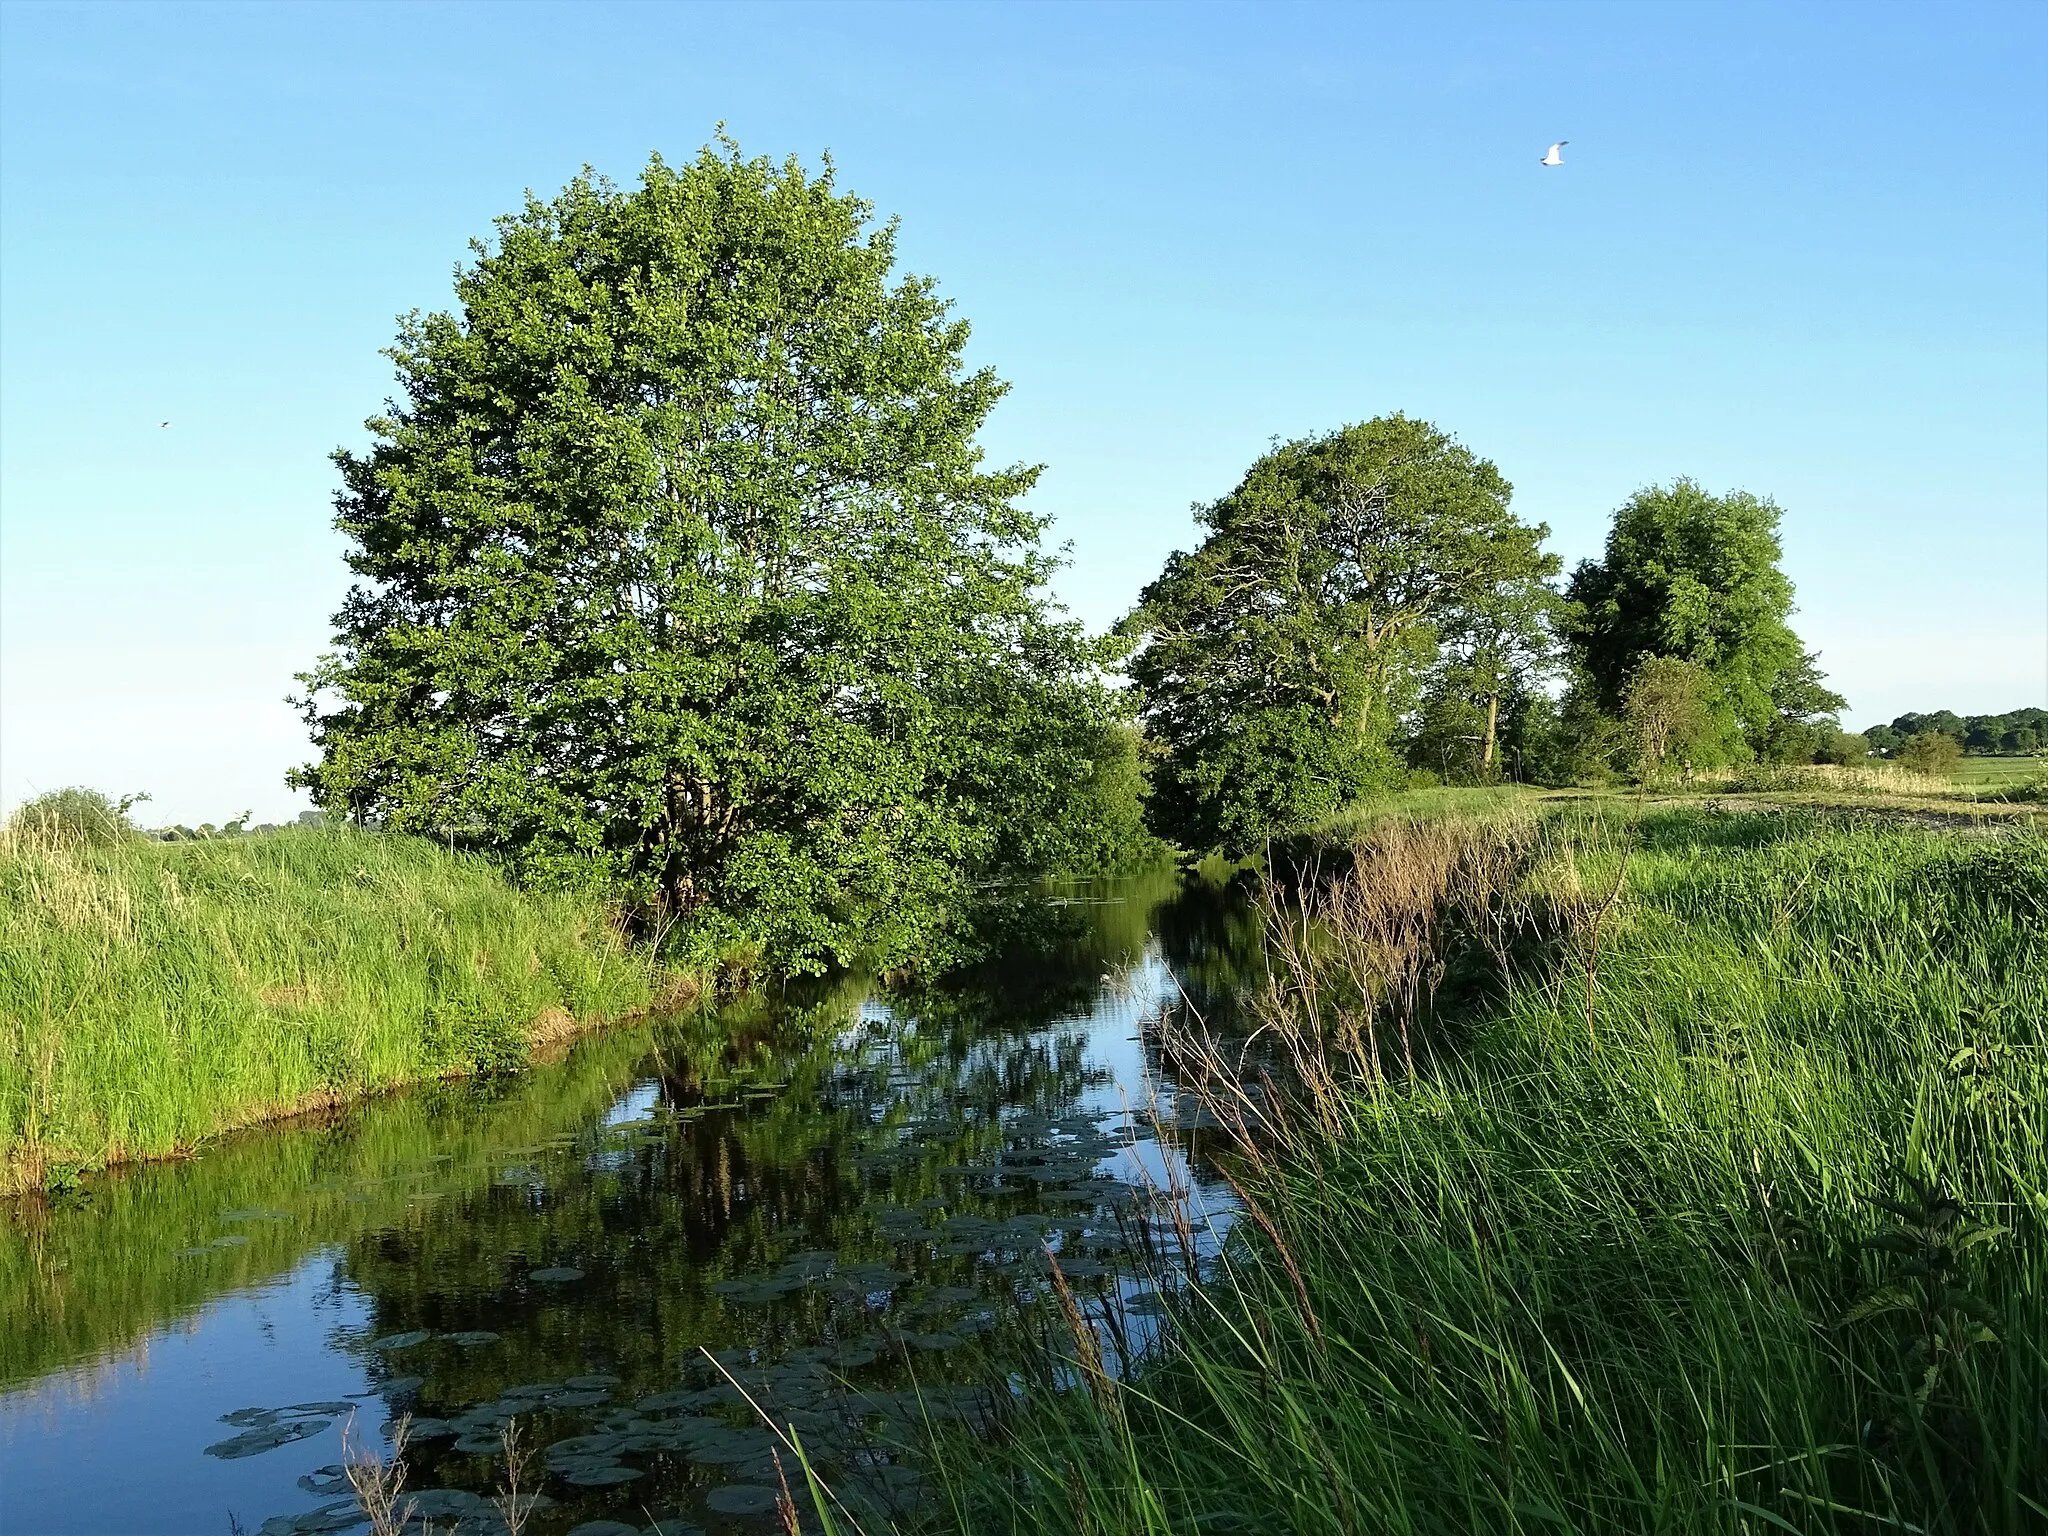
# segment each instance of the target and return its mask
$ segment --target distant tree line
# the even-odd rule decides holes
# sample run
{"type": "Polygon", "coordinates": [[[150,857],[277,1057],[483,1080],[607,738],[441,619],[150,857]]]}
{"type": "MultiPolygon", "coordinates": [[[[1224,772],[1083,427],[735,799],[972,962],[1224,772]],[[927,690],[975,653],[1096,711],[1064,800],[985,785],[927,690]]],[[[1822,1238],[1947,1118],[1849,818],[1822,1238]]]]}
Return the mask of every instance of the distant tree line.
{"type": "Polygon", "coordinates": [[[1887,724],[1870,727],[1863,733],[1873,753],[1888,758],[1897,756],[1910,739],[1934,732],[1952,739],[1963,755],[2033,755],[2048,745],[2048,709],[2028,707],[2001,714],[1960,716],[1946,709],[1930,713],[1906,712],[1887,724]]]}

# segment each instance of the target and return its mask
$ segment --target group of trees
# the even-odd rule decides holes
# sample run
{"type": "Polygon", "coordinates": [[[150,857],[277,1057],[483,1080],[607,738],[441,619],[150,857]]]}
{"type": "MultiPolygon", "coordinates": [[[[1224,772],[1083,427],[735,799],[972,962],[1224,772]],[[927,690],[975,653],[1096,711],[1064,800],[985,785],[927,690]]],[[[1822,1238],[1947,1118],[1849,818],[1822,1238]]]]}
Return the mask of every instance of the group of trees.
{"type": "Polygon", "coordinates": [[[1021,505],[1039,470],[985,465],[975,436],[1006,386],[964,361],[968,330],[925,278],[895,274],[895,231],[823,173],[746,158],[724,140],[681,168],[653,159],[630,191],[589,175],[505,218],[456,280],[456,310],[409,317],[391,351],[401,385],[362,452],[339,452],[338,521],[359,579],[299,700],[320,756],[292,775],[326,813],[500,852],[527,878],[605,882],[641,920],[715,955],[741,953],[788,971],[942,958],[977,896],[1050,870],[1102,868],[1154,832],[1184,847],[1242,850],[1367,792],[1414,778],[1570,777],[1660,766],[1863,753],[1833,720],[1841,704],[1791,630],[1773,504],[1741,492],[1716,498],[1688,481],[1640,492],[1619,510],[1604,553],[1559,585],[1544,526],[1517,520],[1501,472],[1431,424],[1396,414],[1275,447],[1200,515],[1204,542],[1170,560],[1115,635],[1090,637],[1049,599],[1044,520],[1021,505]]]}
{"type": "Polygon", "coordinates": [[[1789,625],[1794,591],[1780,568],[1779,508],[1745,492],[1715,497],[1688,480],[1640,491],[1618,510],[1601,559],[1581,563],[1560,590],[1557,559],[1541,550],[1548,528],[1515,519],[1500,471],[1430,424],[1395,415],[1280,446],[1260,458],[1233,492],[1196,512],[1207,537],[1194,552],[1174,555],[1124,627],[1138,647],[1129,666],[1157,757],[1150,810],[1154,827],[1181,845],[1245,851],[1277,830],[1312,820],[1362,793],[1427,775],[1463,782],[1519,777],[1557,780],[1755,761],[1857,761],[1867,749],[1835,719],[1842,705],[1789,625]]]}
{"type": "Polygon", "coordinates": [[[1887,725],[1872,726],[1865,733],[1871,752],[1887,757],[1897,757],[1911,739],[1933,733],[1952,739],[1960,755],[2031,755],[2048,746],[2048,708],[2021,708],[1999,715],[1960,716],[1946,709],[1931,713],[1905,712],[1887,725]]]}

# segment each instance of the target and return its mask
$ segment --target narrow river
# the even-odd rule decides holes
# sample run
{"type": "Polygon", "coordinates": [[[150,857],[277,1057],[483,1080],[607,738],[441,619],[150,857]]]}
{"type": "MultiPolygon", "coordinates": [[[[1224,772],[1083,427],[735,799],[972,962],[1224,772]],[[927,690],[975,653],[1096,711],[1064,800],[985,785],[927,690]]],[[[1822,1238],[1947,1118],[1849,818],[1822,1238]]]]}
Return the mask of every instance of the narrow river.
{"type": "Polygon", "coordinates": [[[981,1424],[1007,1397],[1012,1372],[1060,1328],[1048,1253],[1103,1326],[1111,1357],[1146,1342],[1160,1288],[1216,1255],[1230,1206],[1203,1170],[1187,1107],[1159,1071],[1150,1025],[1182,989],[1227,988],[1232,947],[1219,903],[1164,875],[1076,887],[1050,914],[1062,935],[971,976],[907,999],[855,985],[591,1036],[560,1061],[505,1080],[402,1092],[338,1115],[226,1139],[195,1159],[96,1178],[79,1196],[0,1207],[0,1524],[10,1536],[328,1532],[366,1527],[340,1471],[346,1448],[385,1451],[400,1419],[410,1428],[404,1501],[438,1533],[503,1533],[508,1424],[526,1461],[527,1536],[771,1530],[778,1475],[802,1476],[763,1420],[797,1428],[806,1452],[851,1507],[885,1519],[921,1497],[915,1454],[929,1423],[981,1424]]]}

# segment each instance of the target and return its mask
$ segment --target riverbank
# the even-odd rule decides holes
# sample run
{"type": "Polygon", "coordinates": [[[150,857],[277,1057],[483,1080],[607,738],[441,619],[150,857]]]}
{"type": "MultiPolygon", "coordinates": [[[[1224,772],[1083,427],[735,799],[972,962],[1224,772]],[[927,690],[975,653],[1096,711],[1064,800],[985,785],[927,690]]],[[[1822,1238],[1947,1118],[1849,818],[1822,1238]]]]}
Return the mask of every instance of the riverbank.
{"type": "MultiPolygon", "coordinates": [[[[1255,1005],[1267,1039],[1285,1040],[1299,1086],[1237,1146],[1226,1128],[1212,1143],[1253,1204],[1216,1276],[1175,1305],[1174,1341],[1117,1384],[1090,1367],[1091,1350],[1029,1390],[999,1437],[942,1463],[930,1526],[970,1531],[1841,1532],[2020,1532],[2048,1517],[2048,1304],[2048,843],[2027,830],[1968,837],[1893,821],[1610,803],[1464,818],[1452,809],[1404,834],[1362,821],[1331,848],[1317,940],[1277,952],[1282,983],[1255,1005]]],[[[1261,1100],[1221,1071],[1209,1080],[1210,1110],[1226,1126],[1261,1100]]],[[[1199,1059],[1199,1029],[1168,1020],[1199,1059]]]]}
{"type": "Polygon", "coordinates": [[[28,837],[0,837],[0,1194],[67,1180],[83,1169],[178,1154],[221,1132],[419,1081],[517,1067],[536,1047],[655,1004],[677,985],[619,938],[600,902],[574,893],[518,891],[488,862],[410,838],[346,829],[301,828],[233,839],[165,844],[134,837],[70,847],[28,837]]]}

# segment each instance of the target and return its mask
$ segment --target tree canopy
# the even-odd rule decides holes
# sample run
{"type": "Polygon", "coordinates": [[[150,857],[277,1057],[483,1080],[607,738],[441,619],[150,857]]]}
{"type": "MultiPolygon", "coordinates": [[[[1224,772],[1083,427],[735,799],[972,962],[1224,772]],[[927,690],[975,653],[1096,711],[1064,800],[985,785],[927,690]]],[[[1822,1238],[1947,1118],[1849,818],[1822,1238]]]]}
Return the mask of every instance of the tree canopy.
{"type": "Polygon", "coordinates": [[[1006,386],[962,362],[968,331],[923,276],[894,277],[894,227],[793,160],[778,167],[723,142],[679,169],[653,158],[632,191],[585,173],[550,202],[531,198],[456,277],[456,311],[410,316],[391,350],[403,393],[370,427],[368,452],[341,451],[337,522],[360,580],[337,617],[336,650],[301,681],[320,759],[294,775],[325,809],[506,851],[530,877],[610,881],[711,947],[755,947],[786,969],[930,957],[970,883],[1067,861],[1100,830],[1074,824],[1069,789],[1127,750],[1096,669],[1109,658],[1048,603],[1041,520],[1018,505],[1034,467],[985,468],[974,437],[1006,386]]]}
{"type": "Polygon", "coordinates": [[[2033,754],[2048,740],[2048,709],[2029,706],[1999,714],[1962,716],[1948,710],[1928,712],[1906,712],[1885,725],[1872,726],[1867,734],[1872,750],[1894,756],[1912,736],[1933,732],[1952,737],[1968,754],[2033,754]]]}
{"type": "Polygon", "coordinates": [[[1520,523],[1509,511],[1511,488],[1497,470],[1427,422],[1396,414],[1277,446],[1256,461],[1233,492],[1195,511],[1208,536],[1194,552],[1174,554],[1123,627],[1138,644],[1129,669],[1140,687],[1142,715],[1161,752],[1149,804],[1155,830],[1189,848],[1249,849],[1273,831],[1311,818],[1404,772],[1389,745],[1447,626],[1466,625],[1476,637],[1490,604],[1498,622],[1476,646],[1492,676],[1505,668],[1515,605],[1501,598],[1508,589],[1538,586],[1557,564],[1539,548],[1548,528],[1520,523]]]}
{"type": "Polygon", "coordinates": [[[1693,743],[1703,761],[1811,750],[1804,738],[1788,746],[1787,723],[1810,730],[1844,704],[1826,685],[1787,621],[1793,610],[1793,586],[1780,568],[1779,509],[1772,501],[1739,491],[1717,498],[1683,477],[1670,486],[1641,489],[1616,512],[1602,560],[1581,562],[1569,581],[1560,627],[1601,708],[1614,715],[1624,710],[1630,685],[1647,658],[1665,657],[1693,664],[1711,679],[1707,726],[1693,743]]]}

